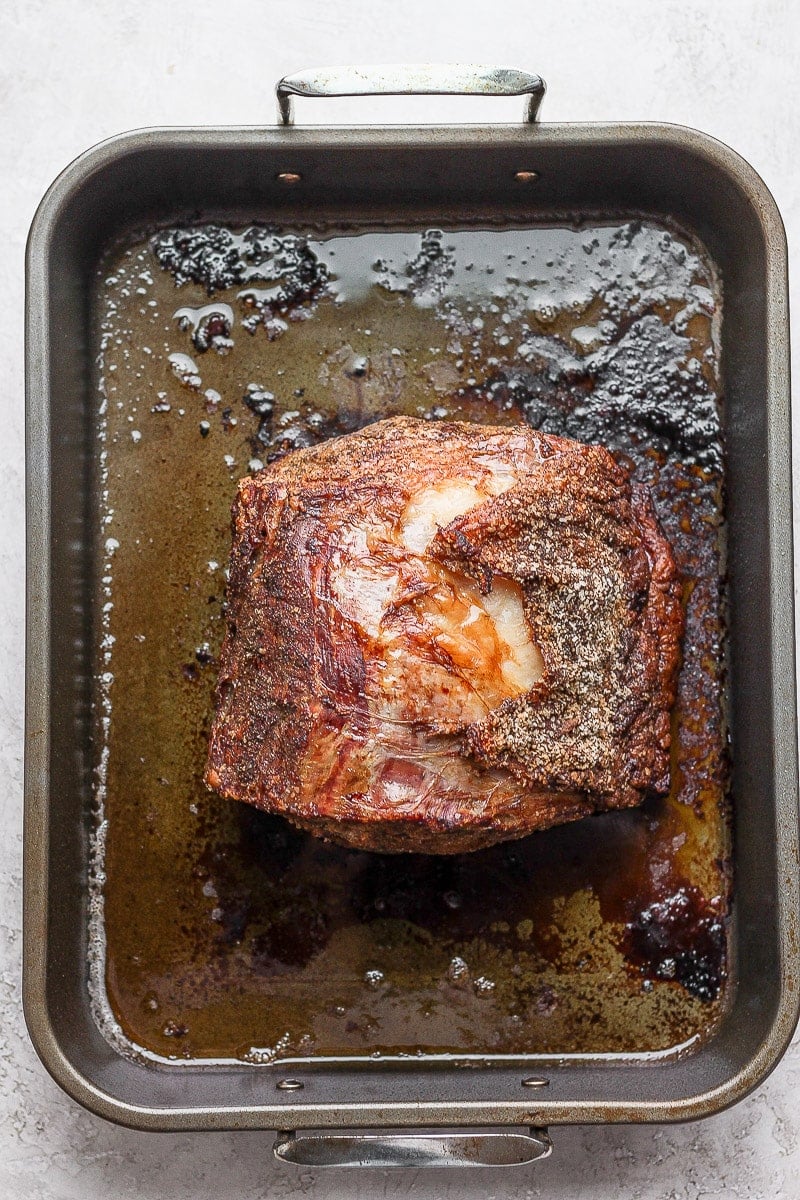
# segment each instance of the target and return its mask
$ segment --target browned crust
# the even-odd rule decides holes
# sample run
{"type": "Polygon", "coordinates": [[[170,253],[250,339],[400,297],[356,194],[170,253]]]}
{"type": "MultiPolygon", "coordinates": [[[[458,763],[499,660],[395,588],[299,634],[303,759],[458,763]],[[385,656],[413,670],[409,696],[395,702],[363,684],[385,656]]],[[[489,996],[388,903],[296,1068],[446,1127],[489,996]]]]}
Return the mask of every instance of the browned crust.
{"type": "MultiPolygon", "coordinates": [[[[675,561],[655,518],[649,495],[604,449],[530,431],[398,418],[290,455],[255,477],[241,481],[234,507],[227,619],[206,780],[223,795],[283,814],[312,832],[367,849],[452,853],[473,849],[597,811],[637,804],[646,792],[668,787],[670,726],[683,621],[675,561]],[[465,780],[445,796],[422,797],[412,810],[376,805],[353,730],[368,730],[370,719],[364,685],[366,647],[330,599],[327,577],[342,526],[371,510],[396,512],[415,488],[442,475],[442,465],[489,448],[505,448],[521,471],[519,484],[441,529],[430,551],[451,569],[471,573],[485,590],[497,574],[516,580],[545,662],[545,678],[530,692],[497,708],[447,741],[446,755],[459,757],[465,780]]],[[[432,753],[439,754],[442,738],[431,737],[432,753]]]]}
{"type": "Polygon", "coordinates": [[[294,814],[289,817],[294,824],[312,834],[353,848],[371,851],[378,849],[384,853],[430,853],[457,854],[471,852],[501,841],[517,839],[534,830],[542,830],[592,815],[597,809],[587,797],[552,793],[527,797],[529,812],[535,812],[534,826],[520,820],[521,814],[518,808],[500,809],[494,811],[491,819],[464,827],[432,824],[427,820],[387,816],[378,824],[375,818],[356,820],[320,817],[305,819],[294,814]],[[376,838],[381,840],[376,847],[376,838]]]}
{"type": "Polygon", "coordinates": [[[626,473],[603,450],[591,458],[581,452],[547,459],[538,474],[475,511],[457,519],[438,535],[432,551],[453,567],[470,570],[480,582],[500,573],[521,583],[527,614],[545,659],[546,673],[535,695],[504,703],[485,720],[464,731],[471,753],[486,766],[503,766],[529,789],[588,793],[598,809],[639,803],[645,790],[663,791],[669,787],[670,712],[675,696],[679,642],[683,626],[679,581],[671,549],[659,529],[647,488],[630,482],[626,473]]]}

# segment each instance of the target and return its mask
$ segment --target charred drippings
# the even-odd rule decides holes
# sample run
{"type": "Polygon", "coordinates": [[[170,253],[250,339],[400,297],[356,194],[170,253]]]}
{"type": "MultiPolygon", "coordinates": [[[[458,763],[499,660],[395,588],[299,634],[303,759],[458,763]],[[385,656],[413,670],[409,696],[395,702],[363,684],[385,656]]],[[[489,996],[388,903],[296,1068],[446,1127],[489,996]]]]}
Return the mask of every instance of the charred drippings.
{"type": "Polygon", "coordinates": [[[691,994],[708,1003],[717,998],[726,976],[726,931],[719,898],[708,902],[694,886],[683,886],[678,890],[655,901],[630,920],[625,927],[624,950],[629,961],[636,966],[644,978],[674,981],[686,988],[691,994]]]}
{"type": "Polygon", "coordinates": [[[179,286],[191,281],[202,285],[209,294],[240,282],[244,276],[245,265],[240,251],[230,231],[218,226],[207,225],[200,227],[177,228],[163,231],[155,235],[152,240],[153,251],[161,267],[170,272],[179,286]]]}
{"type": "Polygon", "coordinates": [[[723,452],[720,437],[717,394],[702,372],[682,365],[689,344],[654,315],[647,315],[631,326],[618,343],[598,354],[576,359],[566,354],[557,339],[538,338],[528,343],[528,364],[524,369],[500,370],[472,386],[457,389],[454,399],[463,404],[485,403],[501,412],[517,411],[526,422],[542,432],[600,444],[620,453],[640,455],[643,450],[679,460],[721,474],[723,452]]]}
{"type": "MultiPolygon", "coordinates": [[[[151,246],[160,266],[171,274],[178,286],[193,282],[200,285],[210,294],[245,283],[271,282],[274,289],[262,299],[255,295],[252,303],[260,315],[282,313],[321,294],[327,285],[328,271],[304,238],[293,234],[281,234],[269,227],[254,225],[239,234],[221,226],[206,224],[162,230],[152,238],[151,246]]],[[[228,336],[229,330],[216,336],[228,336]]]]}
{"type": "Polygon", "coordinates": [[[408,263],[405,270],[410,286],[419,293],[427,292],[440,293],[452,277],[455,270],[451,248],[445,245],[443,231],[435,229],[431,229],[424,232],[421,237],[419,251],[408,263]]]}

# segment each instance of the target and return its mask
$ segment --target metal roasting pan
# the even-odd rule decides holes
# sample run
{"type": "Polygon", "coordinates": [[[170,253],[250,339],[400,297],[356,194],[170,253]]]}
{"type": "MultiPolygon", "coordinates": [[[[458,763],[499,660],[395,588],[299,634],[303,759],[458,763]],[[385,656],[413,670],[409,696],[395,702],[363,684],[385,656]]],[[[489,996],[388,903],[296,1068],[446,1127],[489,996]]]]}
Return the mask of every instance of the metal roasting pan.
{"type": "Polygon", "coordinates": [[[144,1130],[279,1129],[276,1154],[298,1163],[443,1164],[524,1162],[550,1152],[546,1126],[564,1123],[681,1121],[716,1113],[753,1090],[781,1058],[797,1022],[800,985],[797,748],[793,618],[788,313],[785,233],[774,200],[756,172],[733,151],[702,133],[669,124],[537,124],[543,84],[535,75],[477,67],[394,67],[307,73],[280,82],[278,127],[151,129],[116,136],[78,157],[49,188],[32,223],[27,256],[27,659],[24,904],[24,1009],[32,1040],[51,1076],[78,1102],[105,1118],[144,1130]],[[289,1081],[281,1064],[157,1067],[123,1057],[102,1037],[91,1016],[87,983],[88,835],[92,765],[90,702],[92,649],[89,583],[96,539],[89,498],[95,412],[91,381],[90,282],[103,247],[126,230],[200,214],[234,220],[370,222],[488,220],[631,212],[674,220],[700,237],[723,273],[726,299],[722,353],[727,474],[730,722],[735,833],[733,953],[737,982],[731,1006],[713,1036],[695,1054],[649,1063],[595,1057],[496,1062],[482,1071],[438,1063],[310,1065],[289,1081]],[[499,126],[291,128],[291,96],[378,93],[526,94],[525,122],[499,126]]]}

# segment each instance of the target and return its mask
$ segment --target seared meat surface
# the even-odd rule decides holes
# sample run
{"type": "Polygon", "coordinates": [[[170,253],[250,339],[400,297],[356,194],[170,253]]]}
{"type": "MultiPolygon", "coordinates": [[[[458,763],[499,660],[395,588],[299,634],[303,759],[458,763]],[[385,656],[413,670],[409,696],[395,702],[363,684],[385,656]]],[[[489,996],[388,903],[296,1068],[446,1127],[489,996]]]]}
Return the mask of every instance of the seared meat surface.
{"type": "Polygon", "coordinates": [[[234,507],[227,620],[206,778],[221,794],[282,815],[316,834],[368,850],[449,853],[471,850],[598,811],[638,804],[647,792],[668,789],[670,728],[682,628],[679,583],[671,550],[659,529],[648,494],[606,450],[529,430],[395,418],[286,457],[240,484],[234,507]]]}

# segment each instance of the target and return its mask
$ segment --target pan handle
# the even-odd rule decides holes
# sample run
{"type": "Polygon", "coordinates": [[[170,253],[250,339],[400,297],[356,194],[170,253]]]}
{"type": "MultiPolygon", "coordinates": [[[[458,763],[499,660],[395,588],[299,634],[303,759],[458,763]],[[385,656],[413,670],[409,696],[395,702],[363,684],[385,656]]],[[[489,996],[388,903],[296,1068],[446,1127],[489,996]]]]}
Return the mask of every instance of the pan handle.
{"type": "Polygon", "coordinates": [[[280,124],[289,126],[293,123],[292,96],[325,97],[388,95],[468,95],[527,96],[524,120],[530,123],[535,123],[545,91],[545,82],[537,75],[513,68],[471,64],[433,64],[399,65],[390,64],[333,68],[313,68],[282,78],[276,86],[280,124]]]}
{"type": "Polygon", "coordinates": [[[305,1167],[349,1166],[391,1168],[510,1166],[527,1164],[548,1157],[553,1149],[547,1129],[532,1127],[529,1131],[448,1133],[325,1134],[299,1135],[293,1132],[279,1133],[274,1144],[274,1154],[281,1161],[305,1167]]]}

